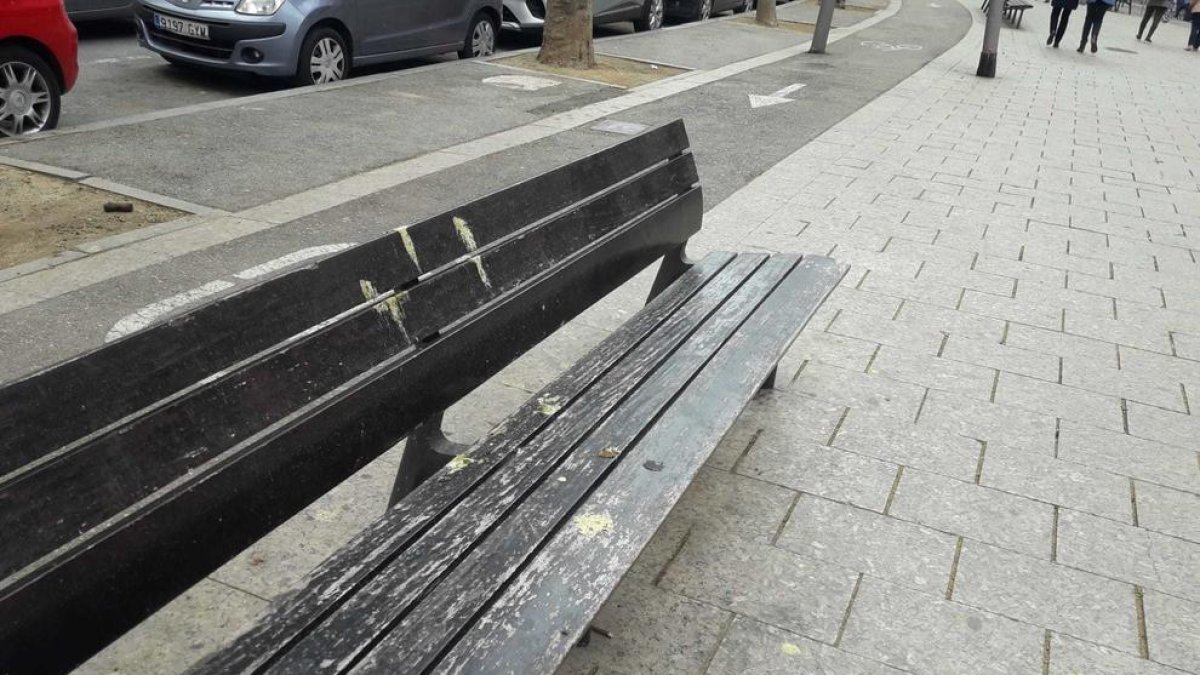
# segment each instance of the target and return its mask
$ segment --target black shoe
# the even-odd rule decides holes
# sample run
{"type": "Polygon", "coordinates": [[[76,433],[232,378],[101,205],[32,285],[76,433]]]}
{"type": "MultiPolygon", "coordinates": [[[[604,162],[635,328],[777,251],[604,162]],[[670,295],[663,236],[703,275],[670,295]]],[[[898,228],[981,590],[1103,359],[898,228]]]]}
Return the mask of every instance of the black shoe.
{"type": "Polygon", "coordinates": [[[1147,37],[1144,41],[1148,44],[1152,44],[1151,38],[1147,37]]]}
{"type": "Polygon", "coordinates": [[[1046,45],[1051,45],[1053,41],[1053,35],[1052,35],[1047,38],[1046,45]]]}
{"type": "Polygon", "coordinates": [[[1058,42],[1054,42],[1052,46],[1053,46],[1053,48],[1057,49],[1059,48],[1059,44],[1058,42]]]}
{"type": "Polygon", "coordinates": [[[1142,38],[1142,34],[1139,33],[1136,38],[1139,42],[1140,41],[1144,38],[1142,38]]]}
{"type": "Polygon", "coordinates": [[[1098,50],[1097,44],[1094,40],[1091,43],[1091,53],[1095,54],[1098,50]]]}
{"type": "Polygon", "coordinates": [[[1083,53],[1087,42],[1082,42],[1077,50],[1078,53],[1083,53]]]}

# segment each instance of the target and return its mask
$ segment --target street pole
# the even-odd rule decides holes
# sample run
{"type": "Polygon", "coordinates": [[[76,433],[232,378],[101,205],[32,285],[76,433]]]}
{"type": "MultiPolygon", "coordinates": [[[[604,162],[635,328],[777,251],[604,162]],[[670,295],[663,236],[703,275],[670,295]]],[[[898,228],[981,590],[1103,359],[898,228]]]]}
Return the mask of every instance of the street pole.
{"type": "Polygon", "coordinates": [[[818,17],[814,30],[813,38],[810,45],[809,53],[818,54],[823,54],[825,53],[834,13],[835,5],[836,0],[821,0],[818,17]]]}
{"type": "Polygon", "coordinates": [[[988,9],[983,46],[977,71],[977,76],[990,78],[995,76],[997,64],[998,46],[1000,32],[1002,25],[1005,0],[991,0],[988,9]]]}

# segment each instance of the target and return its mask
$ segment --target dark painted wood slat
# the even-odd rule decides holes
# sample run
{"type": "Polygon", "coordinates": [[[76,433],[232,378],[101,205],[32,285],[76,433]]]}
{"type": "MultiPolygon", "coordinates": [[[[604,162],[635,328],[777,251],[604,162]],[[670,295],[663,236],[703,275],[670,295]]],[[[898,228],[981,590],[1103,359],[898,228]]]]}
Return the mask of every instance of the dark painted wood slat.
{"type": "Polygon", "coordinates": [[[413,225],[198,307],[188,313],[0,387],[0,476],[264,349],[358,303],[356,280],[370,278],[381,288],[404,288],[416,279],[421,270],[412,261],[420,249],[425,272],[450,262],[464,252],[453,218],[460,213],[480,248],[666,159],[678,156],[687,149],[686,132],[678,121],[468,204],[452,213],[413,225]],[[104,386],[104,396],[97,396],[97,386],[104,386]]]}
{"type": "MultiPolygon", "coordinates": [[[[528,675],[553,672],[659,526],[799,332],[846,271],[826,258],[807,257],[738,331],[641,440],[608,479],[567,519],[557,533],[436,667],[435,673],[484,673],[528,675]],[[580,516],[595,524],[591,529],[578,526],[580,516]]],[[[380,647],[381,656],[389,655],[384,644],[380,647]]]]}
{"type": "Polygon", "coordinates": [[[548,423],[539,400],[574,400],[654,332],[697,292],[723,270],[733,256],[729,254],[709,254],[664,293],[608,336],[599,345],[518,409],[504,424],[469,450],[474,461],[465,472],[444,470],[422,485],[315,570],[305,588],[287,602],[279,604],[251,630],[195,668],[198,673],[250,673],[263,666],[354,593],[430,522],[447,511],[523,444],[548,423]]]}
{"type": "Polygon", "coordinates": [[[0,387],[0,477],[7,473],[270,346],[362,302],[357,280],[370,277],[387,288],[404,286],[416,276],[398,235],[393,234],[227,296],[180,316],[0,387]]]}
{"type": "Polygon", "coordinates": [[[514,233],[514,223],[528,224],[585,200],[661,162],[678,157],[687,151],[688,141],[682,120],[676,120],[597,153],[566,165],[407,228],[402,228],[412,244],[412,254],[426,273],[463,255],[514,233]]]}
{"type": "Polygon", "coordinates": [[[615,229],[621,228],[651,207],[685,190],[694,182],[695,170],[690,157],[680,157],[594,202],[483,251],[479,255],[420,283],[383,306],[385,314],[367,313],[298,345],[288,345],[281,353],[122,426],[29,473],[0,486],[0,530],[30,532],[0,553],[0,575],[8,574],[78,535],[322,394],[404,349],[411,338],[421,340],[458,321],[497,295],[513,289],[615,229]]]}
{"type": "Polygon", "coordinates": [[[38,562],[37,566],[0,581],[0,668],[62,670],[76,664],[390,447],[421,421],[446,408],[587,307],[697,232],[703,206],[698,188],[657,207],[641,219],[578,252],[552,273],[547,272],[484,310],[475,313],[421,348],[422,358],[395,357],[293,414],[38,562]]]}
{"type": "Polygon", "coordinates": [[[546,478],[521,501],[504,520],[469,552],[376,647],[352,671],[358,673],[423,672],[542,544],[564,517],[621,461],[621,457],[672,401],[795,265],[796,258],[775,256],[760,267],[664,364],[644,363],[654,373],[610,415],[596,415],[597,411],[582,409],[579,414],[594,419],[598,426],[558,464],[546,468],[546,478]]]}
{"type": "Polygon", "coordinates": [[[428,589],[451,566],[549,471],[573,447],[595,427],[596,417],[580,411],[609,413],[641,385],[649,374],[647,365],[659,363],[700,326],[753,271],[761,261],[746,256],[727,267],[655,333],[574,402],[563,401],[552,404],[568,406],[536,436],[513,453],[512,457],[402,552],[381,569],[350,598],[265,672],[281,673],[341,672],[399,619],[428,589]]]}

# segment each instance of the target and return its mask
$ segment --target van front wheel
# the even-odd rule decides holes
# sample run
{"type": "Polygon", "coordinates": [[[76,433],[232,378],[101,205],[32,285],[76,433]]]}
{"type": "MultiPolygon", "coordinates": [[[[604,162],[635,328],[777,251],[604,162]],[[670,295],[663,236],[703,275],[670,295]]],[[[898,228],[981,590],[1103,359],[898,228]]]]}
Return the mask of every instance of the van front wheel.
{"type": "Polygon", "coordinates": [[[462,49],[458,53],[460,58],[465,59],[488,56],[495,53],[497,30],[494,19],[486,12],[481,11],[477,13],[470,23],[462,49]]]}

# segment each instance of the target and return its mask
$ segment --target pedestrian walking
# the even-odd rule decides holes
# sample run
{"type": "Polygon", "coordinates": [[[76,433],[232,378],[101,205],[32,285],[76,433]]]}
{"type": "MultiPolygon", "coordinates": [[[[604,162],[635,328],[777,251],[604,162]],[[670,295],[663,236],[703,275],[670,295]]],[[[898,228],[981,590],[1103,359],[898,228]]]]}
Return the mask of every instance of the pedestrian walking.
{"type": "Polygon", "coordinates": [[[1171,0],[1147,0],[1144,12],[1137,34],[1137,39],[1142,41],[1145,32],[1145,42],[1150,43],[1152,37],[1169,6],[1171,0]],[[1150,23],[1149,32],[1146,33],[1147,23],[1150,23]]]}
{"type": "Polygon", "coordinates": [[[1200,51],[1200,0],[1191,0],[1190,6],[1191,28],[1188,45],[1188,49],[1194,52],[1200,51]]]}
{"type": "Polygon", "coordinates": [[[1078,8],[1079,0],[1052,0],[1052,11],[1050,17],[1050,32],[1046,44],[1058,48],[1061,40],[1065,33],[1071,13],[1078,8]]]}
{"type": "Polygon", "coordinates": [[[1116,0],[1090,0],[1086,11],[1080,45],[1077,51],[1082,54],[1090,38],[1091,52],[1095,54],[1098,50],[1097,42],[1105,14],[1114,6],[1116,0]]]}

